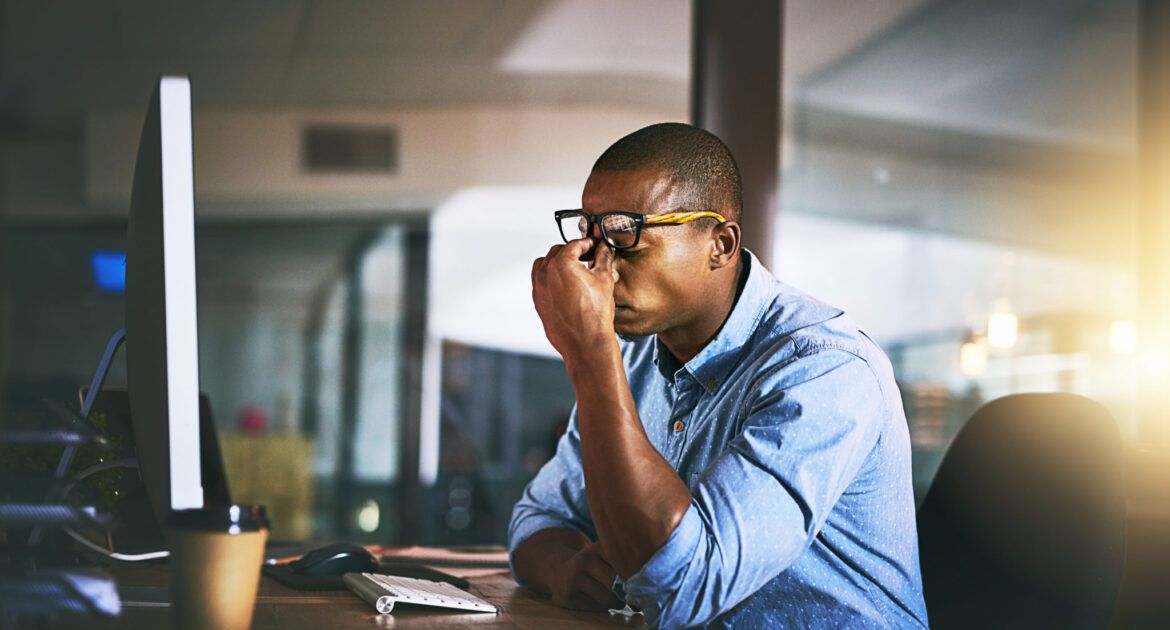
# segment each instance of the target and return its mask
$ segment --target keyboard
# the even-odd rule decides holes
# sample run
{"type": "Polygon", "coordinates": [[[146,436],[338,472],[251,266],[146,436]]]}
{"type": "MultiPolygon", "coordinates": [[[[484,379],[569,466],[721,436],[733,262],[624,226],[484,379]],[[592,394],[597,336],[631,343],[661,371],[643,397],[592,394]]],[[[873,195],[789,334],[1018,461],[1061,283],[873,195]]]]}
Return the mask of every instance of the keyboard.
{"type": "Polygon", "coordinates": [[[379,613],[386,614],[392,612],[397,603],[477,612],[499,612],[496,607],[488,602],[463,591],[450,584],[421,579],[368,573],[345,573],[342,581],[349,590],[373,606],[379,613]]]}

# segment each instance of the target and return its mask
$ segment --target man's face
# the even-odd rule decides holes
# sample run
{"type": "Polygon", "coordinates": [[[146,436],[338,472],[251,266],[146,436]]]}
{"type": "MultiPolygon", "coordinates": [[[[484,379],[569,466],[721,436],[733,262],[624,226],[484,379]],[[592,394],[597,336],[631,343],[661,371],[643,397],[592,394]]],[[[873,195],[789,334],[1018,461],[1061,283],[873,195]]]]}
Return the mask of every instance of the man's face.
{"type": "MultiPolygon", "coordinates": [[[[643,228],[638,245],[630,249],[616,250],[614,263],[619,275],[614,291],[616,332],[627,337],[663,333],[691,324],[704,306],[712,276],[709,262],[713,238],[708,230],[698,230],[688,224],[643,228]]],[[[670,178],[658,168],[625,171],[594,171],[587,180],[582,197],[582,211],[593,215],[611,211],[625,211],[643,214],[657,214],[680,210],[670,178]]]]}

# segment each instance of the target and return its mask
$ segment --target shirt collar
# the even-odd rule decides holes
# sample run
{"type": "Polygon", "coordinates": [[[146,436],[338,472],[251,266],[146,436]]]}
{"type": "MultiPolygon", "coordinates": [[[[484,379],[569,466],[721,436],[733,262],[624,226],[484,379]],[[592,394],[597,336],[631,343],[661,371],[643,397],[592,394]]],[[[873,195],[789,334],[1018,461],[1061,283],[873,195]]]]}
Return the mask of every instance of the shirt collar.
{"type": "Polygon", "coordinates": [[[734,363],[737,356],[755,331],[763,314],[775,295],[770,276],[752,253],[744,248],[742,252],[744,271],[748,277],[728,317],[714,339],[684,366],[685,370],[709,392],[717,389],[734,363]]]}
{"type": "MultiPolygon", "coordinates": [[[[786,335],[798,329],[839,316],[842,311],[811,299],[801,293],[778,282],[749,250],[742,249],[744,271],[748,274],[743,290],[738,297],[727,319],[713,340],[683,367],[690,376],[710,393],[722,385],[727,375],[735,365],[743,349],[752,338],[769,308],[778,301],[784,302],[776,316],[777,335],[786,335]],[[781,295],[789,291],[794,295],[781,295]]],[[[670,354],[655,336],[653,355],[655,363],[668,379],[673,379],[673,374],[666,373],[679,365],[673,357],[660,358],[660,353],[670,354]]]]}

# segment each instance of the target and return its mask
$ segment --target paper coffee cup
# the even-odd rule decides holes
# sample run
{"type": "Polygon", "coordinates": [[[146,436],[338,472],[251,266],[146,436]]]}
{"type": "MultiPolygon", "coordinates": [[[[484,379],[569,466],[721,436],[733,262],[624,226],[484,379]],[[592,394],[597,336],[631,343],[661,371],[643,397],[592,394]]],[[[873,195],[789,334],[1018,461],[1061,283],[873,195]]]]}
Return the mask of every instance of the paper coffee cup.
{"type": "Polygon", "coordinates": [[[172,512],[164,527],[170,551],[170,585],[174,626],[182,630],[247,630],[251,625],[269,528],[269,523],[263,506],[230,505],[172,512]]]}

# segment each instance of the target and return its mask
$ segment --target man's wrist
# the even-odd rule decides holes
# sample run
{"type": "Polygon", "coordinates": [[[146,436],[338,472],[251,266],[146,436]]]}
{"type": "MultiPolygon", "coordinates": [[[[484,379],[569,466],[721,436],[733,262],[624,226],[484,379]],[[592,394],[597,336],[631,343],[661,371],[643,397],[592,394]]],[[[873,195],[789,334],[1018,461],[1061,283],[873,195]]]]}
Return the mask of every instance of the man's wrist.
{"type": "Polygon", "coordinates": [[[576,331],[568,341],[569,354],[582,354],[594,350],[608,342],[616,343],[616,333],[611,323],[597,322],[576,331]]]}
{"type": "Polygon", "coordinates": [[[600,333],[582,338],[572,350],[564,354],[563,357],[570,380],[577,384],[579,378],[589,375],[594,375],[607,368],[621,363],[620,349],[614,332],[611,330],[607,333],[600,333]]]}

